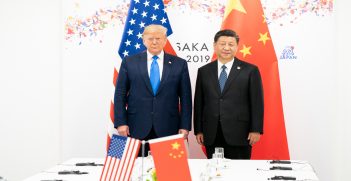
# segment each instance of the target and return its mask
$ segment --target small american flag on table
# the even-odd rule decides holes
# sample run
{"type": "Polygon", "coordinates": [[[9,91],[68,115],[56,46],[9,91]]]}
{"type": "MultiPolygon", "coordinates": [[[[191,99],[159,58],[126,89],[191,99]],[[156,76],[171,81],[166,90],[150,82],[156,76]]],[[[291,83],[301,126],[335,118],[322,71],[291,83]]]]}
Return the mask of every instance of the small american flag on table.
{"type": "Polygon", "coordinates": [[[100,181],[112,180],[125,181],[129,181],[131,173],[133,169],[134,163],[140,148],[141,141],[133,138],[116,135],[113,135],[110,144],[108,152],[100,179],[100,181]]]}

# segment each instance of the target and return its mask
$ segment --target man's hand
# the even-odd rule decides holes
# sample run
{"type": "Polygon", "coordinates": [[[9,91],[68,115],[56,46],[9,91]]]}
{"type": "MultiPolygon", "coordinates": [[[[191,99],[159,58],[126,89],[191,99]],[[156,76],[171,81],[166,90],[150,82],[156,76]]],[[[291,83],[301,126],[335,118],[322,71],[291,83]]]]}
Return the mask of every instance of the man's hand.
{"type": "Polygon", "coordinates": [[[127,125],[124,125],[120,126],[117,128],[118,134],[122,136],[126,136],[126,138],[129,134],[129,127],[127,125]]]}
{"type": "Polygon", "coordinates": [[[185,135],[184,136],[184,139],[187,139],[188,137],[189,131],[184,129],[179,129],[178,133],[181,134],[185,135]]]}
{"type": "Polygon", "coordinates": [[[248,140],[249,140],[251,146],[260,140],[260,133],[256,132],[250,132],[248,136],[248,140]]]}
{"type": "Polygon", "coordinates": [[[199,133],[196,135],[196,139],[198,143],[198,144],[203,145],[204,142],[203,133],[199,133]]]}

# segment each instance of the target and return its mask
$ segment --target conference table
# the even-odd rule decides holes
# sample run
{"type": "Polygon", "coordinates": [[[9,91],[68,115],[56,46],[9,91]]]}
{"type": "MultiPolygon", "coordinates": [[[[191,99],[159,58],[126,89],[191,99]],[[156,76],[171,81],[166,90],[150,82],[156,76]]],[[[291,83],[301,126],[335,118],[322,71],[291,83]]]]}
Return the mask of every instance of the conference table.
{"type": "MultiPolygon", "coordinates": [[[[226,159],[220,162],[219,166],[213,166],[214,160],[200,159],[189,159],[188,161],[192,179],[194,181],[243,181],[255,181],[278,180],[283,180],[283,178],[289,178],[302,181],[315,181],[319,180],[312,166],[307,161],[295,160],[290,160],[291,163],[287,164],[279,163],[272,163],[272,160],[232,160],[226,159]],[[291,170],[279,170],[285,168],[291,168],[291,170]]],[[[99,180],[103,168],[104,158],[73,158],[66,161],[25,179],[25,181],[95,181],[99,180]],[[85,174],[57,174],[63,171],[74,171],[85,174]],[[89,164],[93,163],[99,166],[76,166],[77,163],[89,164]]],[[[131,178],[132,181],[137,180],[145,180],[150,179],[150,175],[147,174],[150,169],[153,168],[152,159],[148,158],[142,159],[138,158],[135,163],[131,178]],[[141,177],[138,173],[144,173],[143,177],[141,177]]],[[[170,168],[175,169],[170,164],[170,168]]]]}

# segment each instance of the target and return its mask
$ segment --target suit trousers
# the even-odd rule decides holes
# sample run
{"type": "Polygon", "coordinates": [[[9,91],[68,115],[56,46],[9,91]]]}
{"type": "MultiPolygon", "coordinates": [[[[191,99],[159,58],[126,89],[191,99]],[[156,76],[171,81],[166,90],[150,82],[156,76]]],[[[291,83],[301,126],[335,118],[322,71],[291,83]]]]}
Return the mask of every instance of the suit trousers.
{"type": "Polygon", "coordinates": [[[212,154],[215,152],[215,148],[218,147],[222,147],[224,150],[224,157],[230,159],[250,159],[251,157],[251,153],[252,147],[251,145],[245,146],[235,146],[229,145],[227,144],[223,135],[222,127],[220,122],[219,122],[217,127],[217,131],[215,140],[213,144],[212,145],[206,146],[206,150],[207,156],[208,159],[212,158],[212,154]]]}
{"type": "MultiPolygon", "coordinates": [[[[145,141],[149,141],[147,140],[158,138],[155,132],[154,127],[152,127],[149,133],[144,139],[145,141]]],[[[148,155],[148,151],[150,151],[150,148],[149,143],[145,143],[144,156],[145,157],[149,156],[148,155]]],[[[142,148],[142,144],[139,150],[138,157],[142,157],[143,156],[142,153],[143,153],[142,148]]]]}

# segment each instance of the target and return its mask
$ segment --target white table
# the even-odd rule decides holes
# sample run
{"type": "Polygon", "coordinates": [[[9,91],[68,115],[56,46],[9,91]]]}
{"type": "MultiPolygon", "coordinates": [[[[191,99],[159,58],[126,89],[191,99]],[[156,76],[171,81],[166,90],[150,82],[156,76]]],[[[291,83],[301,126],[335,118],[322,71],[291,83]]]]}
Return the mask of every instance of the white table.
{"type": "MultiPolygon", "coordinates": [[[[293,159],[291,164],[270,164],[268,160],[228,160],[224,162],[227,168],[220,169],[220,177],[212,177],[211,180],[216,181],[238,180],[243,181],[266,181],[270,178],[276,176],[294,176],[297,180],[312,181],[318,180],[318,179],[311,165],[304,161],[294,161],[293,159]],[[285,166],[292,167],[293,170],[286,171],[284,170],[268,170],[273,166],[285,166]]],[[[25,181],[56,180],[73,181],[99,181],[103,166],[75,166],[75,163],[95,162],[100,164],[104,163],[104,158],[73,158],[42,172],[25,179],[25,181]],[[88,172],[88,174],[78,175],[59,175],[58,172],[64,170],[78,170],[82,172],[88,172]]],[[[205,173],[208,171],[207,166],[211,160],[201,159],[189,159],[189,164],[191,175],[193,181],[200,181],[200,177],[201,173],[205,173]]],[[[141,163],[141,159],[137,158],[135,165],[135,170],[141,163]]],[[[144,166],[151,168],[147,161],[144,161],[144,166]]]]}

